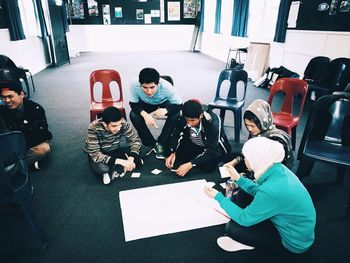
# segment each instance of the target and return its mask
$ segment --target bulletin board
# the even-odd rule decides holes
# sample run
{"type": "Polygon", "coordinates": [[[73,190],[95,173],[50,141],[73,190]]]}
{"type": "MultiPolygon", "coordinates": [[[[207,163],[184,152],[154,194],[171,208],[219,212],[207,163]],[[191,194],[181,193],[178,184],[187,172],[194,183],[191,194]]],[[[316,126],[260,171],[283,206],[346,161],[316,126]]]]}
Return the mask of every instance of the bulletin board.
{"type": "Polygon", "coordinates": [[[291,10],[289,14],[289,18],[295,14],[295,11],[298,11],[296,23],[289,21],[288,26],[290,29],[326,31],[350,31],[350,0],[304,0],[302,1],[292,1],[291,6],[291,10]],[[293,5],[294,7],[298,6],[298,10],[293,10],[293,5]]]}
{"type": "Polygon", "coordinates": [[[0,29],[3,28],[8,28],[8,27],[5,16],[4,7],[3,8],[4,4],[3,5],[2,0],[0,0],[0,29]]]}
{"type": "Polygon", "coordinates": [[[68,18],[71,24],[104,24],[106,25],[121,24],[195,24],[195,18],[197,13],[200,9],[201,4],[201,0],[67,0],[68,18]]]}

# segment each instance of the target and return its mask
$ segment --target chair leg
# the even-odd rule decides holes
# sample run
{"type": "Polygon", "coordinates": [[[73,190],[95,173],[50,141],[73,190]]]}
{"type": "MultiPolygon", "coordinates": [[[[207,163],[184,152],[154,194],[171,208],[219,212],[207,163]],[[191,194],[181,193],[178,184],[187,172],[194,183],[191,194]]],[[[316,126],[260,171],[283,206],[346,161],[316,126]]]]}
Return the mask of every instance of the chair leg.
{"type": "Polygon", "coordinates": [[[220,117],[223,123],[224,123],[224,122],[226,111],[225,109],[220,109],[220,117]]]}
{"type": "Polygon", "coordinates": [[[28,71],[29,75],[31,79],[32,86],[34,93],[36,91],[33,79],[33,77],[30,71],[28,71]]]}
{"type": "Polygon", "coordinates": [[[235,114],[234,112],[234,124],[235,138],[235,142],[239,142],[240,140],[240,117],[241,117],[239,113],[240,112],[236,112],[235,114]]]}
{"type": "Polygon", "coordinates": [[[350,216],[350,192],[349,190],[349,194],[347,206],[347,215],[350,216]]]}
{"type": "Polygon", "coordinates": [[[346,168],[344,167],[338,167],[337,170],[337,176],[336,181],[338,185],[342,185],[344,181],[345,171],[346,173],[346,168]]]}
{"type": "Polygon", "coordinates": [[[23,70],[23,74],[21,74],[21,77],[23,81],[25,84],[27,91],[27,97],[29,100],[31,96],[30,95],[30,89],[29,84],[27,78],[27,76],[23,70]]]}
{"type": "Polygon", "coordinates": [[[292,128],[291,133],[292,145],[292,149],[295,150],[296,142],[296,130],[297,126],[296,126],[292,128]]]}
{"type": "Polygon", "coordinates": [[[17,191],[16,192],[16,196],[23,210],[26,217],[32,228],[34,232],[41,244],[43,249],[46,249],[48,245],[48,241],[41,226],[38,221],[36,216],[32,202],[31,195],[26,191],[25,187],[24,187],[17,191]]]}
{"type": "Polygon", "coordinates": [[[303,177],[308,176],[309,176],[313,168],[315,161],[306,158],[302,158],[300,161],[298,168],[296,172],[296,174],[300,181],[302,181],[303,177]]]}
{"type": "Polygon", "coordinates": [[[237,112],[239,120],[239,125],[241,131],[242,128],[242,122],[243,124],[242,117],[242,110],[241,109],[238,111],[237,112]]]}

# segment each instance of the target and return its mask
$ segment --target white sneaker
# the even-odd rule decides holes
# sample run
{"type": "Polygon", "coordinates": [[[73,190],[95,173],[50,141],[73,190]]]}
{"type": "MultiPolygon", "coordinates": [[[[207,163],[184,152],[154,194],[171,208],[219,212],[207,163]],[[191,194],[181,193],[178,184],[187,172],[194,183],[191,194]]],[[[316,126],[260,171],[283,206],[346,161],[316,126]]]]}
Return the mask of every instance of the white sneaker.
{"type": "Polygon", "coordinates": [[[108,173],[104,173],[103,176],[103,183],[106,185],[108,185],[111,181],[110,177],[108,173]]]}
{"type": "Polygon", "coordinates": [[[113,181],[116,177],[117,178],[121,176],[117,171],[114,171],[112,175],[112,179],[113,181]]]}
{"type": "Polygon", "coordinates": [[[36,170],[40,170],[39,163],[37,160],[33,165],[36,170]]]}
{"type": "Polygon", "coordinates": [[[231,252],[242,250],[251,250],[255,248],[241,243],[227,236],[222,236],[217,239],[217,243],[219,247],[226,251],[231,252]]]}

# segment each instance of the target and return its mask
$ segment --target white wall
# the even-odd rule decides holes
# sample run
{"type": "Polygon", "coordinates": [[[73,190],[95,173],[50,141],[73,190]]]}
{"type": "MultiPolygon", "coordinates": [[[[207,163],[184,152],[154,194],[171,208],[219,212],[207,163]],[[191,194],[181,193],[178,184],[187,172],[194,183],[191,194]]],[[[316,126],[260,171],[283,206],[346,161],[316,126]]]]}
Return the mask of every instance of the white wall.
{"type": "MultiPolygon", "coordinates": [[[[317,56],[327,56],[333,59],[337,57],[350,57],[350,32],[336,32],[287,30],[286,43],[281,43],[271,42],[269,57],[266,66],[277,67],[282,65],[293,71],[297,72],[302,77],[305,68],[311,58],[317,56]]],[[[249,38],[245,38],[225,36],[207,32],[203,32],[200,38],[201,42],[200,47],[201,52],[218,59],[226,62],[228,51],[230,47],[241,47],[250,43],[249,38]]],[[[260,41],[255,39],[251,41],[260,41]]]]}
{"type": "Polygon", "coordinates": [[[139,51],[172,50],[190,50],[190,46],[194,27],[193,25],[71,25],[70,30],[67,34],[68,44],[70,50],[79,51],[139,51]]]}
{"type": "Polygon", "coordinates": [[[27,37],[27,39],[18,41],[10,41],[10,37],[8,29],[0,29],[0,54],[3,54],[9,57],[14,61],[17,66],[22,66],[30,70],[32,74],[34,74],[46,68],[47,66],[45,58],[44,53],[42,42],[40,38],[36,37],[27,37]]]}
{"type": "Polygon", "coordinates": [[[350,57],[350,32],[303,31],[293,30],[287,30],[286,41],[284,44],[273,43],[272,46],[270,56],[270,64],[273,66],[283,65],[288,68],[298,73],[302,76],[306,66],[310,60],[312,58],[316,56],[326,56],[332,59],[339,57],[350,57]]]}
{"type": "MultiPolygon", "coordinates": [[[[193,33],[194,25],[72,25],[67,35],[69,49],[76,51],[138,51],[171,50],[189,50],[193,33]]],[[[327,56],[333,59],[337,57],[350,57],[350,32],[299,31],[297,30],[287,30],[286,43],[279,43],[271,42],[269,58],[266,66],[277,67],[281,65],[302,75],[305,68],[310,59],[315,56],[327,56]]],[[[7,29],[0,29],[0,53],[8,56],[15,61],[15,63],[29,69],[34,74],[47,67],[44,55],[41,39],[37,37],[29,37],[25,40],[17,41],[10,41],[9,33],[7,29]]],[[[228,51],[230,47],[243,47],[249,45],[250,41],[259,41],[254,39],[227,36],[204,32],[199,37],[197,49],[203,53],[220,60],[226,63],[228,51]]]]}

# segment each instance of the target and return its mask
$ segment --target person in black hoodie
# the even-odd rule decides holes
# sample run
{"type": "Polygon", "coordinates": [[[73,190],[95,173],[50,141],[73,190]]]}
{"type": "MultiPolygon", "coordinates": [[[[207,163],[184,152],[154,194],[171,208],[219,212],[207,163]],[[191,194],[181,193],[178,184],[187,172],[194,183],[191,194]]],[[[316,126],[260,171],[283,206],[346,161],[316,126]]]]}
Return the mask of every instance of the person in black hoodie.
{"type": "Polygon", "coordinates": [[[170,140],[170,153],[166,159],[165,164],[167,168],[171,169],[179,176],[183,177],[194,167],[209,171],[213,170],[217,167],[218,163],[225,160],[227,156],[231,151],[231,148],[224,131],[220,117],[212,111],[204,111],[201,103],[195,99],[191,99],[184,103],[182,111],[182,115],[178,120],[170,140]]]}
{"type": "Polygon", "coordinates": [[[50,152],[51,149],[50,144],[50,140],[52,139],[52,135],[48,128],[45,112],[42,106],[30,100],[24,99],[24,93],[20,81],[4,81],[0,83],[1,98],[4,104],[0,106],[0,116],[3,120],[7,129],[14,131],[18,131],[22,132],[26,140],[27,150],[27,161],[29,166],[37,170],[40,169],[39,165],[39,161],[46,157],[50,152]]]}

